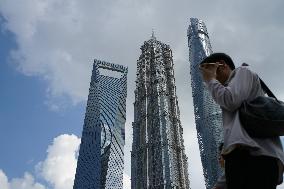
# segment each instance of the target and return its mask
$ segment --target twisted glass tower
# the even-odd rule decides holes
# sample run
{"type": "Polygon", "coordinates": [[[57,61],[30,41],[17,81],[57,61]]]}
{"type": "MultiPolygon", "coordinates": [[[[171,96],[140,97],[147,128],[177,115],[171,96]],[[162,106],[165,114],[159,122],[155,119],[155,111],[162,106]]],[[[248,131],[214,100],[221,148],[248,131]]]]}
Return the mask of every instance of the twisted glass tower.
{"type": "Polygon", "coordinates": [[[189,187],[187,158],[184,151],[183,131],[180,120],[180,116],[177,98],[173,66],[172,52],[169,46],[158,41],[152,33],[152,38],[144,43],[141,48],[142,52],[137,63],[137,72],[135,96],[134,109],[133,136],[133,140],[131,156],[131,189],[188,189],[189,187]]]}
{"type": "Polygon", "coordinates": [[[93,70],[91,80],[87,105],[83,129],[79,154],[74,184],[73,189],[123,189],[123,182],[124,154],[123,149],[125,141],[125,125],[126,117],[127,74],[127,68],[120,65],[110,63],[98,60],[94,60],[93,70]]]}
{"type": "Polygon", "coordinates": [[[199,69],[199,63],[206,57],[212,53],[212,50],[207,30],[204,22],[196,18],[190,18],[190,24],[188,30],[188,35],[189,57],[191,73],[191,82],[195,117],[197,133],[201,158],[205,180],[206,186],[209,189],[213,187],[218,178],[222,174],[222,170],[218,162],[218,148],[220,144],[223,140],[222,119],[222,115],[220,107],[216,104],[206,88],[203,83],[199,69]]]}

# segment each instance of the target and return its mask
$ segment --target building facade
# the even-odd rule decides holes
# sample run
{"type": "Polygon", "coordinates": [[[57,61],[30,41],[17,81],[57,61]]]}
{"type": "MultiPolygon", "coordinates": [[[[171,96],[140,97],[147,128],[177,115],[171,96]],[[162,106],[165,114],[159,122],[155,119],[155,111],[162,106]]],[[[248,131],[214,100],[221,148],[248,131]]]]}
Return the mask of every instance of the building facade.
{"type": "Polygon", "coordinates": [[[218,178],[223,172],[218,162],[218,148],[223,139],[222,117],[222,113],[220,107],[216,104],[203,83],[199,68],[199,63],[206,57],[212,53],[212,50],[207,30],[205,25],[203,21],[196,18],[190,18],[190,24],[188,30],[188,37],[189,57],[191,73],[191,80],[192,92],[196,125],[198,141],[205,180],[206,185],[207,189],[211,189],[214,185],[218,178]]]}
{"type": "Polygon", "coordinates": [[[80,147],[74,184],[73,189],[123,189],[124,150],[123,152],[125,141],[126,102],[127,88],[127,67],[98,60],[94,60],[93,68],[86,111],[80,147]]]}
{"type": "Polygon", "coordinates": [[[133,140],[131,156],[131,189],[188,189],[189,187],[187,158],[184,150],[183,131],[180,120],[180,115],[176,93],[175,79],[174,74],[172,52],[169,46],[156,40],[153,33],[152,38],[144,43],[141,47],[142,52],[137,63],[137,72],[135,96],[134,109],[133,136],[133,140]]]}

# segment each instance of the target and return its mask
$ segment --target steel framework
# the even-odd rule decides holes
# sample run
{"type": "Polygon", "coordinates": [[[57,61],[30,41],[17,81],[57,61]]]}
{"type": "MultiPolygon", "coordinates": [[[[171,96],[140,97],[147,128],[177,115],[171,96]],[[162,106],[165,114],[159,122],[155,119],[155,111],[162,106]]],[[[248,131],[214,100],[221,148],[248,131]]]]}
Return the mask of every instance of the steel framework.
{"type": "Polygon", "coordinates": [[[203,83],[199,69],[199,63],[206,57],[212,53],[212,50],[208,34],[207,29],[204,22],[196,18],[190,18],[190,24],[188,30],[188,37],[189,57],[191,72],[191,79],[192,93],[194,105],[194,109],[197,133],[202,164],[203,166],[203,172],[207,189],[211,189],[214,185],[218,178],[223,172],[218,162],[218,148],[223,139],[222,117],[222,113],[220,107],[216,104],[203,83]]]}
{"type": "Polygon", "coordinates": [[[125,142],[126,101],[127,89],[127,67],[98,60],[94,60],[93,70],[91,80],[87,105],[83,129],[75,179],[73,189],[123,189],[123,182],[124,154],[123,150],[125,142]],[[112,72],[120,72],[119,77],[113,77],[112,72]],[[105,70],[110,71],[110,75],[101,74],[105,70]]]}
{"type": "Polygon", "coordinates": [[[180,120],[180,115],[176,93],[172,54],[172,52],[169,46],[156,40],[153,33],[151,39],[144,42],[141,48],[142,52],[137,63],[137,74],[135,95],[134,110],[133,135],[133,140],[131,156],[131,189],[188,189],[189,187],[187,158],[184,151],[183,131],[180,120]]]}

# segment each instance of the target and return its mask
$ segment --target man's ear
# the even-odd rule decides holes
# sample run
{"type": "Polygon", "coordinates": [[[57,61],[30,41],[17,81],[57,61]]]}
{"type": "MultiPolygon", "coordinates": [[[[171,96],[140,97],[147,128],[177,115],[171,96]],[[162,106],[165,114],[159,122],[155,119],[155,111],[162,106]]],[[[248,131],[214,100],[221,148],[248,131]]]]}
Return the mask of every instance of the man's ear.
{"type": "Polygon", "coordinates": [[[220,60],[219,63],[223,65],[222,66],[221,65],[219,69],[223,69],[221,70],[227,69],[228,65],[226,64],[224,60],[220,60]]]}

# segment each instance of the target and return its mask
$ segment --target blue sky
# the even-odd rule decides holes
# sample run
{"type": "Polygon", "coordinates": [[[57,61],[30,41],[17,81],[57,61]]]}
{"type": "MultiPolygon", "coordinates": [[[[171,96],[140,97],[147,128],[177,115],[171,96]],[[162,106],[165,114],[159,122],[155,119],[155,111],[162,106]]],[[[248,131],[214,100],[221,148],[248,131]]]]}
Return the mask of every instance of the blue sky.
{"type": "MultiPolygon", "coordinates": [[[[34,173],[36,164],[45,158],[47,148],[52,142],[54,138],[62,134],[75,134],[80,137],[85,111],[85,105],[83,102],[74,106],[70,106],[62,111],[58,112],[50,110],[45,103],[46,99],[46,82],[36,76],[28,77],[24,75],[17,70],[17,66],[10,61],[9,52],[17,47],[14,35],[8,31],[1,31],[0,38],[1,43],[0,48],[0,82],[1,86],[0,105],[0,147],[1,151],[0,162],[0,167],[6,174],[9,178],[22,177],[26,171],[34,173]]],[[[1,27],[4,25],[2,20],[1,27]]]]}
{"type": "Polygon", "coordinates": [[[128,66],[128,85],[125,160],[125,189],[129,189],[130,163],[130,155],[132,136],[133,109],[136,69],[136,61],[140,54],[140,46],[150,38],[153,29],[158,40],[171,46],[173,53],[177,90],[181,114],[181,122],[184,129],[185,149],[188,158],[191,189],[205,189],[194,122],[193,108],[191,93],[187,40],[187,29],[190,17],[196,17],[204,20],[208,30],[212,46],[214,51],[221,51],[230,54],[237,65],[246,62],[251,65],[251,69],[258,73],[267,83],[279,99],[284,99],[283,79],[284,59],[283,47],[284,37],[284,14],[282,9],[284,5],[283,0],[250,0],[220,0],[216,1],[206,0],[181,0],[177,1],[163,0],[134,1],[130,0],[112,0],[108,1],[92,0],[81,1],[73,0],[25,0],[25,4],[20,0],[0,0],[0,7],[0,123],[0,189],[71,189],[76,167],[76,154],[78,150],[83,122],[93,60],[94,58],[128,66]]]}

